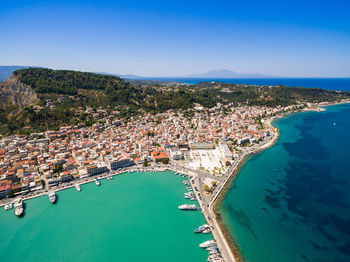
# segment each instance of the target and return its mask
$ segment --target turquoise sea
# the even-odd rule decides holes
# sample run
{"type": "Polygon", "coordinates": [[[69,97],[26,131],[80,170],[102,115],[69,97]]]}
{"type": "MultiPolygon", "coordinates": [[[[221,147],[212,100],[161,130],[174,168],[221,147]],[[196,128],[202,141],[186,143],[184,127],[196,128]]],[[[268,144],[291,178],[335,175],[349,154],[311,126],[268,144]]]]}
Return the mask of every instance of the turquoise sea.
{"type": "Polygon", "coordinates": [[[327,107],[325,112],[310,112],[298,113],[275,121],[274,125],[280,129],[280,138],[274,146],[249,158],[243,166],[233,183],[220,207],[224,222],[246,261],[253,262],[270,262],[345,261],[350,261],[350,104],[327,107]]]}
{"type": "Polygon", "coordinates": [[[206,261],[208,253],[197,246],[208,239],[212,239],[211,235],[198,234],[192,233],[195,228],[206,222],[200,211],[182,211],[178,209],[178,205],[187,203],[183,197],[187,187],[181,183],[185,179],[169,171],[159,173],[145,173],[141,174],[133,173],[115,176],[112,181],[101,180],[101,186],[97,187],[95,183],[83,184],[81,193],[74,188],[58,192],[58,200],[55,205],[51,204],[46,196],[27,201],[24,218],[17,218],[12,210],[8,211],[0,210],[0,260],[5,261],[133,261],[137,262],[158,261],[206,261]]]}

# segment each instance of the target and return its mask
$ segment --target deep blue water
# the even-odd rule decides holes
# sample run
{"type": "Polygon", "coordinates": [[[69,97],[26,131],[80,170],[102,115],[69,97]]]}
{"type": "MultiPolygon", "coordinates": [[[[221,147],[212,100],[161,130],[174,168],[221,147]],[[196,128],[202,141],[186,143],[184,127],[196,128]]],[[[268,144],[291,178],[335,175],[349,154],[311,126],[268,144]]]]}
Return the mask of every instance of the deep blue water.
{"type": "Polygon", "coordinates": [[[245,79],[243,78],[238,79],[218,78],[197,78],[193,79],[189,78],[153,78],[157,80],[176,81],[191,84],[193,84],[204,81],[212,81],[229,83],[244,84],[272,85],[283,85],[291,87],[300,87],[321,88],[331,90],[336,90],[343,91],[345,90],[350,91],[350,78],[249,78],[245,79]]]}
{"type": "Polygon", "coordinates": [[[350,104],[327,107],[327,112],[311,112],[295,114],[273,122],[280,130],[281,135],[277,143],[272,147],[260,153],[249,158],[234,181],[220,208],[225,223],[238,246],[246,261],[272,262],[341,261],[350,261],[350,104]]]}

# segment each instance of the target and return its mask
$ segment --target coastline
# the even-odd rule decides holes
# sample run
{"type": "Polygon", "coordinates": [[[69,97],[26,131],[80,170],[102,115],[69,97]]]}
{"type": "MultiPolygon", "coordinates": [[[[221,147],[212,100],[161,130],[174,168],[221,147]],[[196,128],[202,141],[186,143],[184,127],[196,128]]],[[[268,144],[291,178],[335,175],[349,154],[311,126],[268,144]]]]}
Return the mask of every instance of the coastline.
{"type": "MultiPolygon", "coordinates": [[[[222,248],[222,253],[225,253],[226,257],[225,261],[245,261],[237,246],[224,224],[219,210],[219,206],[222,200],[224,199],[236,176],[240,171],[242,166],[251,155],[256,154],[274,145],[278,141],[280,134],[280,130],[276,127],[272,125],[273,121],[297,113],[312,111],[320,112],[325,110],[320,110],[321,108],[330,106],[350,103],[350,101],[340,101],[342,102],[330,103],[322,103],[313,105],[314,108],[308,108],[293,112],[286,113],[265,119],[265,123],[264,124],[273,130],[272,135],[267,142],[252,150],[244,150],[244,153],[240,155],[237,159],[227,171],[225,179],[218,189],[211,201],[208,209],[202,205],[202,201],[197,198],[197,200],[201,207],[201,209],[205,219],[209,219],[208,224],[213,223],[214,225],[212,234],[214,238],[222,248]],[[211,217],[213,221],[209,221],[211,217]]],[[[169,164],[171,165],[157,166],[153,166],[148,168],[142,167],[143,171],[163,172],[161,171],[168,170],[184,173],[191,177],[196,178],[197,174],[196,170],[185,170],[185,168],[180,169],[177,165],[169,164]]],[[[52,189],[55,191],[59,191],[74,187],[76,183],[72,183],[52,189]]],[[[26,200],[42,196],[43,195],[47,195],[48,191],[23,197],[23,200],[26,200]]],[[[110,175],[112,176],[127,173],[132,168],[127,168],[110,175]]],[[[92,182],[95,180],[89,178],[77,181],[79,184],[83,184],[92,182]]],[[[107,175],[101,175],[97,178],[102,179],[107,177],[107,175]]],[[[0,207],[4,204],[0,202],[0,207]]],[[[193,182],[190,186],[194,187],[193,182]]]]}
{"type": "MultiPolygon", "coordinates": [[[[232,172],[219,191],[217,195],[213,200],[213,203],[210,210],[224,237],[229,246],[234,257],[236,262],[241,262],[245,261],[237,245],[232,238],[225,225],[223,222],[221,214],[218,208],[225,196],[244,163],[246,162],[247,158],[264,150],[272,146],[277,142],[280,135],[278,127],[276,129],[276,133],[272,140],[266,144],[263,145],[259,148],[242,156],[240,160],[237,162],[235,167],[232,172]]],[[[273,121],[285,116],[275,117],[268,120],[270,126],[273,121]]]]}
{"type": "Polygon", "coordinates": [[[325,110],[318,110],[321,108],[332,106],[346,104],[350,104],[350,99],[349,100],[331,103],[321,103],[317,104],[316,109],[310,109],[294,112],[289,113],[279,116],[277,116],[267,119],[267,125],[274,128],[276,130],[274,138],[270,141],[257,149],[242,156],[236,164],[234,168],[226,181],[225,181],[215,197],[213,198],[210,209],[209,209],[212,214],[216,224],[217,224],[225,239],[225,242],[229,245],[230,249],[233,254],[235,261],[239,262],[243,262],[244,258],[239,250],[237,245],[232,238],[225,225],[223,222],[221,214],[219,210],[219,205],[220,205],[233,182],[240,170],[243,165],[250,156],[258,153],[273,146],[278,140],[280,135],[280,130],[272,125],[273,121],[277,120],[284,117],[297,113],[314,111],[315,112],[320,112],[325,110]]]}

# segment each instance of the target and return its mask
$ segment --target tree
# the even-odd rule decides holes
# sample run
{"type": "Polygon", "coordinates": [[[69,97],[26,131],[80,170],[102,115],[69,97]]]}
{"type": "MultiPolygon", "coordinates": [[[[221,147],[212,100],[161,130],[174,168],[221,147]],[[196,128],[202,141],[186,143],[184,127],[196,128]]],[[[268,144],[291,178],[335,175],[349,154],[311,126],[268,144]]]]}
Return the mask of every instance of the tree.
{"type": "Polygon", "coordinates": [[[169,159],[163,159],[160,161],[164,164],[168,164],[169,163],[169,159]]]}

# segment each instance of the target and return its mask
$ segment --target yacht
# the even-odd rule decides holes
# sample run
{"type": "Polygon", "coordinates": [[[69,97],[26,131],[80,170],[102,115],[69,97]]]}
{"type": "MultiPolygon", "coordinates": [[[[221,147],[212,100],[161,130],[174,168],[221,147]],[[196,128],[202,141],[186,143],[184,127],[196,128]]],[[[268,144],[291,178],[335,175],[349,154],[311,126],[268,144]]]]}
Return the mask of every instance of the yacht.
{"type": "Polygon", "coordinates": [[[100,186],[100,181],[96,178],[94,179],[97,186],[100,186]]]}
{"type": "Polygon", "coordinates": [[[56,199],[56,195],[54,191],[50,191],[52,192],[49,192],[48,197],[49,197],[49,201],[52,203],[55,203],[56,199]]]}
{"type": "Polygon", "coordinates": [[[81,188],[79,184],[76,184],[75,186],[76,190],[80,192],[81,190],[81,188]]]}
{"type": "Polygon", "coordinates": [[[20,198],[16,200],[14,206],[15,210],[14,211],[16,216],[20,216],[22,215],[24,210],[23,207],[23,203],[21,198],[20,198]]]}
{"type": "Polygon", "coordinates": [[[13,203],[6,203],[4,207],[4,208],[6,211],[13,208],[13,203]]]}
{"type": "Polygon", "coordinates": [[[185,205],[181,205],[177,207],[180,209],[183,210],[196,210],[199,208],[195,205],[183,204],[185,205]]]}
{"type": "Polygon", "coordinates": [[[210,246],[215,246],[216,244],[217,243],[213,240],[209,240],[209,241],[204,242],[199,245],[199,247],[203,248],[212,247],[210,246]]]}

